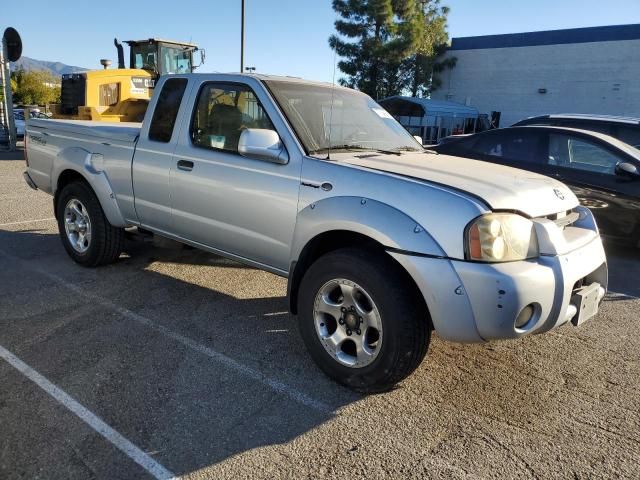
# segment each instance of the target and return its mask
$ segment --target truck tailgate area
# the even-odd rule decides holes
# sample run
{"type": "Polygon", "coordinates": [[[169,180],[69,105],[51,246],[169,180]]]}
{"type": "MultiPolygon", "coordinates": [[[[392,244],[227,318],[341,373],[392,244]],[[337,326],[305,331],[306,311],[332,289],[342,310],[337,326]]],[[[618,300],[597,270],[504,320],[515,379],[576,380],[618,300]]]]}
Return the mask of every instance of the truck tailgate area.
{"type": "Polygon", "coordinates": [[[93,137],[97,140],[100,139],[128,143],[133,143],[139,135],[142,123],[125,123],[86,121],[77,120],[35,119],[31,119],[28,123],[27,131],[30,127],[36,130],[49,132],[54,131],[74,137],[83,137],[81,138],[93,137]]]}

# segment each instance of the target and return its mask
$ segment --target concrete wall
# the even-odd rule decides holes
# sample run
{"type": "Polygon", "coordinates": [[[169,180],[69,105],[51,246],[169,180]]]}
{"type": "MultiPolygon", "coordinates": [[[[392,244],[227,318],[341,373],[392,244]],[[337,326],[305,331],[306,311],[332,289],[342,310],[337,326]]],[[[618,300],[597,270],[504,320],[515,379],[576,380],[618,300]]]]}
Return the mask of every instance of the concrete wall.
{"type": "Polygon", "coordinates": [[[500,126],[508,126],[524,118],[536,115],[554,113],[584,113],[640,116],[640,40],[626,40],[571,44],[461,50],[452,50],[446,54],[458,58],[457,67],[441,74],[442,86],[432,94],[432,98],[440,100],[450,100],[474,105],[482,114],[500,110],[502,114],[500,126]],[[540,88],[547,89],[547,94],[537,93],[540,88]]]}

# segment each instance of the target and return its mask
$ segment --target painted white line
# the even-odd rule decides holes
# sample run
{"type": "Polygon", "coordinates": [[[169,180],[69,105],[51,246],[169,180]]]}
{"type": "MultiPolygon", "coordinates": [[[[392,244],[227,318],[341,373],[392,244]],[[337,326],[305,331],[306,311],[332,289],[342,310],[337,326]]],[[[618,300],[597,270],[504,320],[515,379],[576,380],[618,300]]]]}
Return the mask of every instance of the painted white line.
{"type": "Polygon", "coordinates": [[[0,227],[19,225],[35,223],[56,220],[53,216],[49,218],[37,219],[25,221],[13,222],[6,223],[0,224],[0,227]]]}
{"type": "Polygon", "coordinates": [[[299,403],[324,414],[329,414],[334,411],[328,404],[317,400],[302,392],[286,384],[265,375],[207,346],[200,344],[194,340],[155,323],[149,319],[98,295],[88,292],[84,289],[72,283],[68,282],[59,276],[31,265],[27,262],[6,253],[0,250],[0,254],[21,263],[26,268],[36,272],[44,276],[92,302],[114,311],[122,316],[145,326],[185,346],[210,358],[233,370],[246,376],[299,403]]]}
{"type": "Polygon", "coordinates": [[[24,375],[61,404],[73,413],[104,438],[138,464],[157,479],[176,479],[176,476],[115,430],[65,392],[29,366],[5,348],[0,345],[0,357],[24,375]]]}

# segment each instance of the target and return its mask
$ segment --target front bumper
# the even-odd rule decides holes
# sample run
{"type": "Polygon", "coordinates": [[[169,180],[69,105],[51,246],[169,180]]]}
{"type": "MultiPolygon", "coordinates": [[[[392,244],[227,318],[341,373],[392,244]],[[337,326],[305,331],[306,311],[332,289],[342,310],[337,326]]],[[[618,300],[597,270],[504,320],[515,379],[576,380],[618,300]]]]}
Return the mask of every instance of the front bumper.
{"type": "Polygon", "coordinates": [[[448,340],[462,342],[479,342],[497,339],[511,339],[534,333],[541,333],[568,322],[574,316],[575,308],[571,303],[573,294],[578,287],[596,282],[602,287],[601,294],[607,291],[608,277],[606,258],[600,237],[595,234],[589,242],[567,253],[541,256],[535,260],[490,264],[422,257],[393,253],[394,258],[406,268],[423,294],[430,312],[432,323],[439,336],[448,340]],[[526,306],[532,306],[534,313],[530,320],[520,328],[515,328],[516,319],[526,306]]]}

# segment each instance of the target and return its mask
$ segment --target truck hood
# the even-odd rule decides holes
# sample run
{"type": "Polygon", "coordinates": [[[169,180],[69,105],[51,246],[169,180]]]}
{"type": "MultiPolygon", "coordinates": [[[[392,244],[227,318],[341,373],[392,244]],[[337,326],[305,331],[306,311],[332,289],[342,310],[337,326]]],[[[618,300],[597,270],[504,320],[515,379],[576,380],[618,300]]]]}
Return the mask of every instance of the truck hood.
{"type": "Polygon", "coordinates": [[[418,179],[463,191],[480,198],[493,210],[512,210],[519,211],[531,217],[540,217],[572,209],[579,204],[577,198],[566,185],[549,177],[511,167],[458,157],[426,153],[403,153],[401,156],[365,152],[356,154],[332,154],[331,159],[341,163],[418,179]]]}

